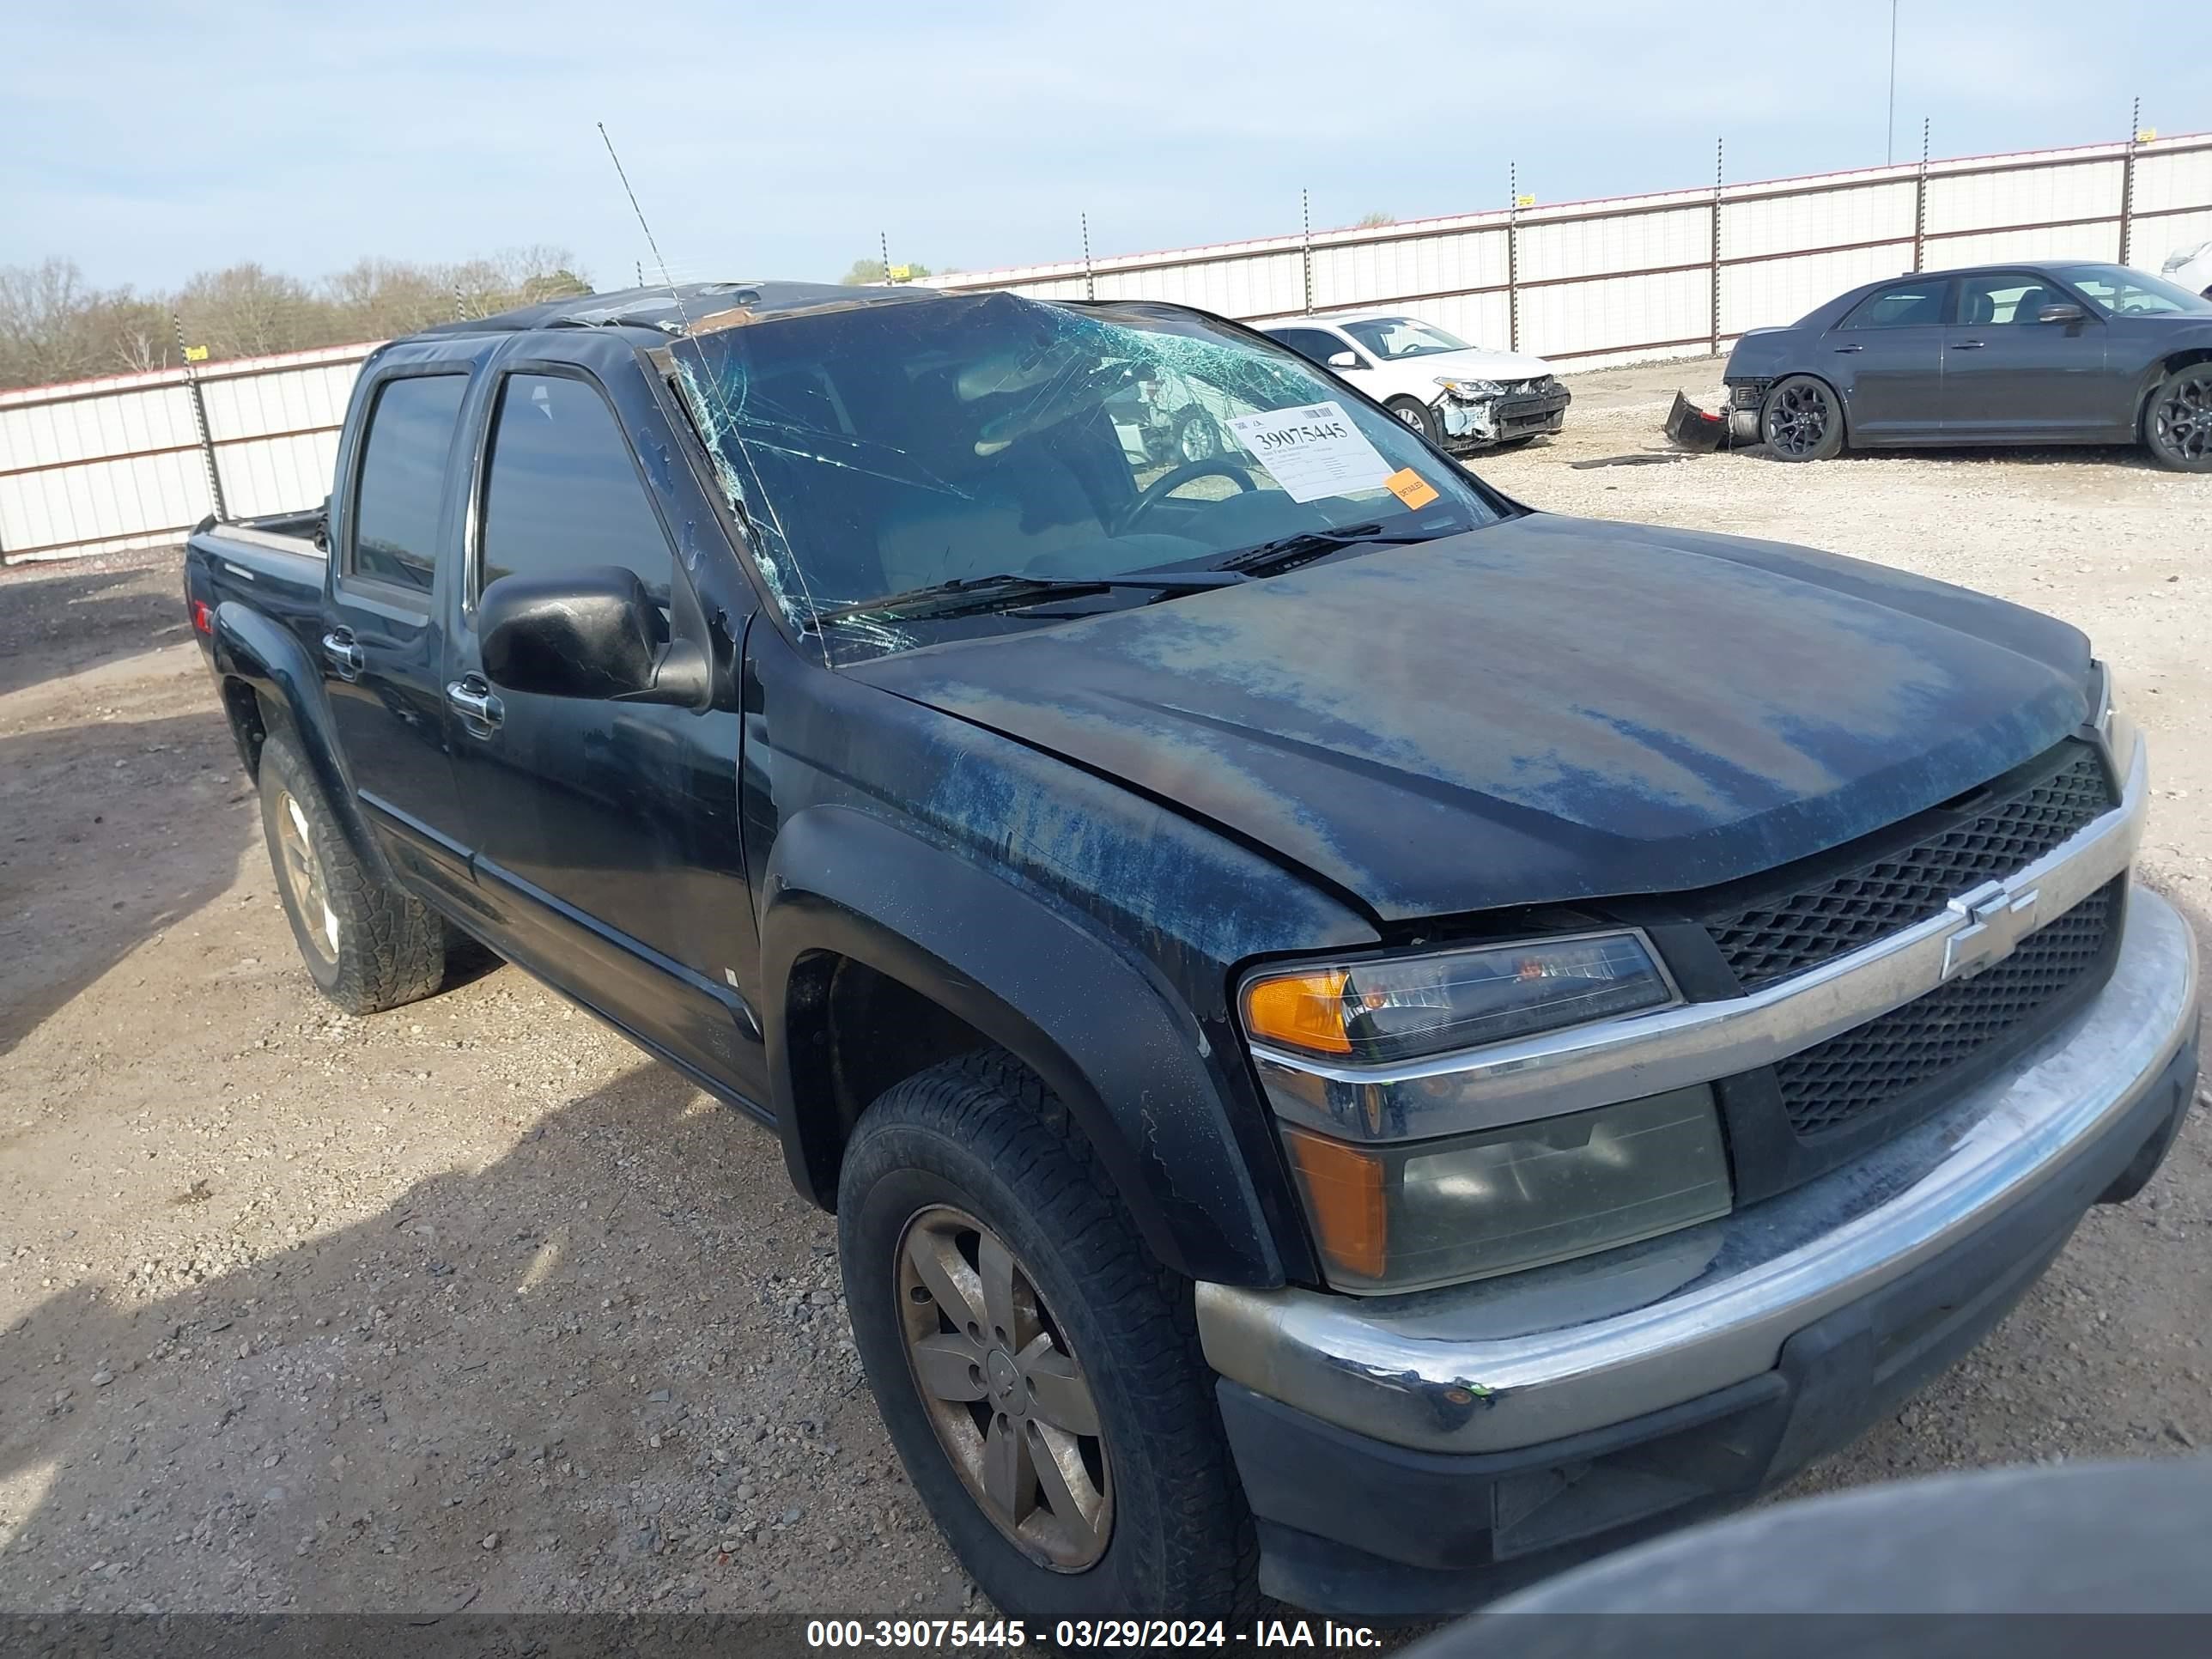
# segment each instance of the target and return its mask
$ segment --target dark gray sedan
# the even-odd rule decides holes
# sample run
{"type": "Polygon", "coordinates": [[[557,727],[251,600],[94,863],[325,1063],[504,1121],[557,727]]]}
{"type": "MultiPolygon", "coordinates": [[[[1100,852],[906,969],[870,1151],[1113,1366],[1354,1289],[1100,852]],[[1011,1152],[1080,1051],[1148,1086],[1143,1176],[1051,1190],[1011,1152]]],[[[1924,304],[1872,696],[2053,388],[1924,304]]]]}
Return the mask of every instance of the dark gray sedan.
{"type": "Polygon", "coordinates": [[[2179,470],[2212,472],[2212,302],[2169,282],[2120,265],[2074,263],[1993,266],[1890,278],[1851,290],[1788,327],[1751,330],[1736,343],[1724,374],[1735,409],[1758,411],[1759,434],[1778,459],[1824,459],[1851,447],[1950,444],[2142,442],[2159,463],[2179,470]]]}

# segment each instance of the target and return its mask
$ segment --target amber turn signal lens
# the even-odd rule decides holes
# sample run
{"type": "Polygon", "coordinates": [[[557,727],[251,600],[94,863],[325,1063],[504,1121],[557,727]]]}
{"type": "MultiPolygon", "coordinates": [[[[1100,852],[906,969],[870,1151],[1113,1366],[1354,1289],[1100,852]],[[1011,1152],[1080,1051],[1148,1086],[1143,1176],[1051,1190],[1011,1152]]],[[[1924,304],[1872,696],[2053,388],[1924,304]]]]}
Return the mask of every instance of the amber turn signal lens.
{"type": "Polygon", "coordinates": [[[1307,1200],[1308,1212],[1328,1263],[1337,1271],[1374,1281],[1383,1278],[1388,1254],[1388,1219],[1383,1186],[1384,1166],[1382,1158],[1341,1142],[1285,1127],[1283,1133],[1307,1200]]]}
{"type": "Polygon", "coordinates": [[[1342,969],[1261,980],[1249,986],[1244,994],[1244,1023],[1247,1034],[1254,1037],[1311,1052],[1350,1054],[1352,1046],[1344,1026],[1343,998],[1347,975],[1342,969]]]}

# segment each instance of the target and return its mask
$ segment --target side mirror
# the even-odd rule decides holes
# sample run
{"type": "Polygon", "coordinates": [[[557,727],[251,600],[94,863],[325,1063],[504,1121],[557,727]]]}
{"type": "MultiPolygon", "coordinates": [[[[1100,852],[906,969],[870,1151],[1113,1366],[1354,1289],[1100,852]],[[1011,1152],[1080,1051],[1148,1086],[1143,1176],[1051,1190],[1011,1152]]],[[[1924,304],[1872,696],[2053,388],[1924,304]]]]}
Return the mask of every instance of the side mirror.
{"type": "Polygon", "coordinates": [[[2044,324],[2066,324],[2082,320],[2087,314],[2079,305],[2069,302],[2045,304],[2037,314],[2039,322],[2044,324]]]}
{"type": "Polygon", "coordinates": [[[1359,361],[1355,352],[1346,349],[1332,353],[1326,360],[1326,366],[1334,369],[1356,369],[1359,365],[1359,361]]]}
{"type": "Polygon", "coordinates": [[[508,575],[494,581],[480,596],[477,620],[483,673],[495,684],[507,690],[580,699],[625,701],[705,708],[710,696],[711,676],[702,652],[686,641],[661,645],[660,611],[635,572],[623,567],[600,565],[547,576],[508,575]]]}

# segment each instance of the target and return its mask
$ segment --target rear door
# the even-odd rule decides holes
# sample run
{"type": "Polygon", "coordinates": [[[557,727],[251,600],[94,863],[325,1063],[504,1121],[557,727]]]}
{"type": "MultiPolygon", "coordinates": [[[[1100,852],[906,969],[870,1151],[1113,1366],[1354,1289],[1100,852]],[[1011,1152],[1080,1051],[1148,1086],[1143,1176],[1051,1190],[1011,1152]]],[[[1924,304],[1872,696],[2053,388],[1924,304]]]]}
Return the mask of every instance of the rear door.
{"type": "Polygon", "coordinates": [[[1867,296],[1819,340],[1808,371],[1832,380],[1844,398],[1850,436],[1875,442],[1938,441],[1942,433],[1942,383],[1944,363],[1944,322],[1950,287],[1948,278],[1914,278],[1889,285],[1867,296]]]}
{"type": "Polygon", "coordinates": [[[465,891],[469,883],[465,829],[449,750],[443,678],[446,641],[441,619],[441,548],[455,532],[460,495],[453,463],[460,412],[471,380],[465,364],[409,365],[384,373],[363,394],[366,417],[346,461],[347,477],[333,503],[331,624],[319,641],[340,755],[365,817],[392,862],[404,875],[448,892],[465,891]]]}
{"type": "Polygon", "coordinates": [[[502,370],[490,391],[472,538],[457,610],[450,688],[457,710],[488,708],[491,718],[457,712],[456,764],[471,832],[478,890],[491,930],[516,956],[671,1057],[750,1098],[765,1099],[764,1067],[751,1013],[735,989],[757,950],[737,817],[739,718],[735,713],[540,696],[492,688],[483,676],[475,615],[482,590],[510,573],[555,577],[565,570],[611,563],[632,568],[666,610],[679,573],[660,514],[635,463],[630,442],[599,383],[573,365],[520,362],[502,370]]]}
{"type": "Polygon", "coordinates": [[[1946,330],[1943,397],[1947,436],[1969,441],[1978,438],[2069,438],[2098,434],[2112,424],[2106,373],[2108,325],[2070,293],[2035,272],[2014,270],[1978,272],[1958,280],[1952,324],[1946,330]],[[2084,314],[2070,322],[2045,324],[2039,319],[2045,305],[2071,304],[2084,314]]]}

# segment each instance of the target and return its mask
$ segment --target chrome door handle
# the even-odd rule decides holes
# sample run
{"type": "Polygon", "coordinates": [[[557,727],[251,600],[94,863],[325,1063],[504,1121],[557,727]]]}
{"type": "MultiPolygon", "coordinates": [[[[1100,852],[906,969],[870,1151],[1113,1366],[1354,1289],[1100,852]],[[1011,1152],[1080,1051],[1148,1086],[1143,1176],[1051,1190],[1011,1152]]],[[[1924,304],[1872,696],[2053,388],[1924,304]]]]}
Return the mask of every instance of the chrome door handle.
{"type": "Polygon", "coordinates": [[[472,676],[449,683],[445,689],[447,703],[460,714],[472,735],[489,736],[503,720],[503,704],[487,685],[472,676]]]}
{"type": "Polygon", "coordinates": [[[1863,344],[1853,343],[1839,346],[1832,349],[1838,354],[1860,352],[1866,349],[1863,344]]]}
{"type": "Polygon", "coordinates": [[[365,659],[361,648],[349,632],[343,629],[335,629],[323,635],[322,645],[329,661],[342,678],[350,682],[358,678],[365,665],[365,659]]]}
{"type": "Polygon", "coordinates": [[[1986,343],[1979,340],[1954,342],[1950,349],[1961,350],[1982,349],[1986,343]]]}

